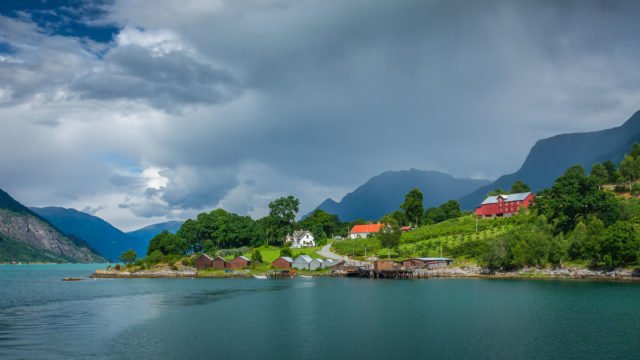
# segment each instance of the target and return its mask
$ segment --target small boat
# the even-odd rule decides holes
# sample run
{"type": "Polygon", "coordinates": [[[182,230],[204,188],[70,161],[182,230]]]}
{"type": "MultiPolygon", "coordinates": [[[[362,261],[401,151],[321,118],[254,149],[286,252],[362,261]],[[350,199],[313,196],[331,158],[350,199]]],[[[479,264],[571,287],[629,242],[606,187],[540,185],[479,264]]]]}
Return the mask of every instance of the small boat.
{"type": "Polygon", "coordinates": [[[253,275],[254,278],[259,279],[267,279],[267,276],[265,275],[253,275]]]}
{"type": "Polygon", "coordinates": [[[312,278],[312,276],[308,275],[299,275],[300,278],[312,278]]]}

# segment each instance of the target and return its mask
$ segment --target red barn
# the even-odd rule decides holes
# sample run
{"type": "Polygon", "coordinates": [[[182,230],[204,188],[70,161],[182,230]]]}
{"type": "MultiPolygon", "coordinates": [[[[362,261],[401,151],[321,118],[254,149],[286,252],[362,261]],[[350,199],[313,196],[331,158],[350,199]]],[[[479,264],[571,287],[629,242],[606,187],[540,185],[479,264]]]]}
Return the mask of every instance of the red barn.
{"type": "Polygon", "coordinates": [[[289,257],[281,257],[271,262],[272,267],[282,269],[291,269],[293,261],[293,259],[289,257]]]}
{"type": "Polygon", "coordinates": [[[229,264],[230,263],[223,258],[219,256],[217,256],[212,262],[212,268],[219,270],[223,270],[227,268],[229,264]]]}
{"type": "Polygon", "coordinates": [[[208,255],[206,254],[202,254],[196,258],[195,263],[197,269],[200,270],[206,269],[210,269],[212,266],[213,259],[208,255]]]}
{"type": "Polygon", "coordinates": [[[534,194],[530,192],[525,193],[505,194],[487,197],[476,210],[476,216],[481,218],[494,217],[508,217],[517,213],[520,208],[528,208],[533,202],[534,198],[534,194]]]}
{"type": "Polygon", "coordinates": [[[244,256],[238,256],[229,262],[227,267],[231,269],[242,269],[247,268],[250,264],[250,259],[244,256]]]}

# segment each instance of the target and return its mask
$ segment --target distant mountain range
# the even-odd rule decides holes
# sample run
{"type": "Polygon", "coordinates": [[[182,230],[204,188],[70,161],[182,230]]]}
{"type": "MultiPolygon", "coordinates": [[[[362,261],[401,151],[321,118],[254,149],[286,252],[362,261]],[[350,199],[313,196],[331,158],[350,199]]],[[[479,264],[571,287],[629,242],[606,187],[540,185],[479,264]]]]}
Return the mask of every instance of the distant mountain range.
{"type": "Polygon", "coordinates": [[[4,191],[0,189],[0,262],[75,262],[79,263],[102,262],[107,261],[99,255],[92,247],[80,238],[66,235],[49,222],[21,204],[4,191]]]}
{"type": "Polygon", "coordinates": [[[50,222],[65,233],[84,240],[99,252],[103,256],[112,261],[119,261],[120,254],[132,248],[139,257],[144,257],[150,240],[165,229],[175,233],[183,222],[172,221],[148,226],[144,228],[127,233],[123,232],[101,218],[77,210],[58,207],[46,207],[42,208],[30,208],[36,213],[50,222]]]}
{"type": "Polygon", "coordinates": [[[165,230],[171,233],[175,234],[177,232],[184,222],[185,221],[169,221],[166,222],[150,225],[146,227],[133,231],[126,233],[130,236],[138,239],[143,241],[147,244],[154,237],[158,234],[165,230]]]}
{"type": "Polygon", "coordinates": [[[611,160],[617,163],[622,159],[625,153],[629,152],[634,143],[640,142],[640,110],[622,125],[614,128],[592,132],[563,134],[540,140],[534,145],[521,168],[515,173],[503,176],[490,184],[479,188],[467,195],[460,198],[461,206],[465,209],[474,209],[489,192],[497,188],[509,189],[515,180],[522,180],[530,186],[534,192],[550,186],[571,166],[579,163],[589,172],[593,163],[611,160]]]}
{"type": "Polygon", "coordinates": [[[508,190],[516,180],[525,181],[535,192],[548,187],[572,165],[581,164],[588,172],[593,163],[611,160],[618,163],[635,143],[640,141],[640,110],[621,126],[605,130],[592,132],[563,134],[540,140],[534,145],[521,168],[515,173],[503,176],[492,182],[483,180],[457,179],[447,174],[434,171],[423,171],[415,170],[386,172],[371,179],[346,196],[338,203],[329,197],[316,208],[339,216],[342,221],[349,221],[361,218],[368,220],[376,220],[384,215],[398,209],[406,193],[413,188],[418,188],[424,193],[424,208],[436,206],[446,201],[454,199],[460,202],[463,209],[472,210],[479,205],[489,192],[498,188],[508,190]]]}
{"type": "Polygon", "coordinates": [[[339,216],[342,221],[350,221],[360,218],[367,220],[376,220],[385,215],[398,209],[404,201],[404,197],[410,190],[417,188],[421,190],[424,196],[424,204],[425,208],[437,206],[449,200],[458,198],[490,183],[489,180],[462,179],[443,173],[435,171],[424,171],[412,169],[403,171],[388,171],[372,178],[352,192],[348,194],[339,202],[329,199],[320,204],[317,208],[339,216]]]}
{"type": "Polygon", "coordinates": [[[118,261],[121,254],[126,250],[131,249],[135,250],[137,254],[142,255],[146,254],[146,248],[149,243],[130,236],[116,228],[104,220],[98,217],[73,209],[69,209],[58,207],[51,207],[35,208],[30,209],[47,220],[66,234],[72,235],[84,240],[99,252],[103,256],[111,261],[118,261]]]}

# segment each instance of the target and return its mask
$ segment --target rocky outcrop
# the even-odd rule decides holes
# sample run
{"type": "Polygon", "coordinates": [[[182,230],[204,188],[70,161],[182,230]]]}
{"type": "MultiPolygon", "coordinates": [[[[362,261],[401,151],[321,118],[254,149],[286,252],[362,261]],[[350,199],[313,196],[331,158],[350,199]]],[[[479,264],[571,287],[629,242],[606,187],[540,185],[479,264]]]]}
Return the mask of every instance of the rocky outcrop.
{"type": "Polygon", "coordinates": [[[495,271],[475,266],[468,266],[464,267],[451,267],[431,270],[427,269],[419,269],[414,272],[414,277],[421,278],[442,277],[446,278],[459,277],[508,278],[528,278],[571,279],[583,279],[602,280],[606,279],[615,280],[640,280],[640,269],[629,270],[627,269],[599,269],[577,268],[528,268],[512,271],[495,271]]]}
{"type": "Polygon", "coordinates": [[[165,268],[151,269],[147,270],[131,271],[125,270],[121,271],[111,268],[103,270],[101,269],[95,271],[95,273],[90,277],[97,278],[192,278],[197,276],[197,272],[195,268],[187,268],[174,270],[165,268]]]}
{"type": "Polygon", "coordinates": [[[77,244],[69,238],[62,234],[49,224],[38,217],[25,213],[18,213],[0,209],[0,233],[10,238],[24,243],[36,249],[55,255],[60,258],[72,262],[90,263],[91,262],[103,262],[106,260],[99,256],[87,247],[77,244]]]}

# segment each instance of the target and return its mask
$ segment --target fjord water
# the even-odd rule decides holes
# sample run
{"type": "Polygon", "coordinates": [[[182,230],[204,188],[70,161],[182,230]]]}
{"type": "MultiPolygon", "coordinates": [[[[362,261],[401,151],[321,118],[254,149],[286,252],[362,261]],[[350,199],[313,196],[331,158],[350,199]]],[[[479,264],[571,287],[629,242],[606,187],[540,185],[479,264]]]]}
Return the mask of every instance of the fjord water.
{"type": "Polygon", "coordinates": [[[410,358],[492,359],[639,359],[640,352],[640,284],[630,283],[568,281],[444,279],[390,281],[361,279],[323,278],[286,280],[154,279],[111,279],[62,282],[63,277],[85,276],[103,265],[24,265],[0,267],[0,359],[241,359],[254,358],[273,359],[395,359],[410,358]]]}

